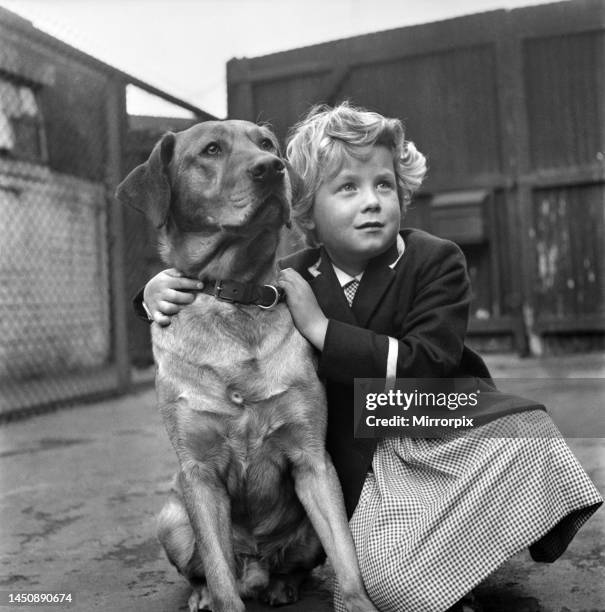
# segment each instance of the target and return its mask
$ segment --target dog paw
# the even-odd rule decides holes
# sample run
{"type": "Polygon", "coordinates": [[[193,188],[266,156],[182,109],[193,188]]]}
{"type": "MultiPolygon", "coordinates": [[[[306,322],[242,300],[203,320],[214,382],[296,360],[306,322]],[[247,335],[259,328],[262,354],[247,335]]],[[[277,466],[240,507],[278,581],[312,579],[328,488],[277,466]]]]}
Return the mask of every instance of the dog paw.
{"type": "Polygon", "coordinates": [[[241,571],[241,577],[238,582],[238,592],[242,598],[252,597],[269,586],[269,575],[268,570],[259,563],[258,560],[249,558],[244,560],[241,571]]]}
{"type": "Polygon", "coordinates": [[[210,594],[207,587],[204,584],[204,586],[194,589],[188,600],[189,612],[210,611],[212,610],[210,594]]]}
{"type": "Polygon", "coordinates": [[[261,601],[271,606],[280,606],[295,603],[299,598],[299,581],[295,579],[289,579],[289,576],[272,576],[268,587],[261,593],[260,598],[261,601]]]}

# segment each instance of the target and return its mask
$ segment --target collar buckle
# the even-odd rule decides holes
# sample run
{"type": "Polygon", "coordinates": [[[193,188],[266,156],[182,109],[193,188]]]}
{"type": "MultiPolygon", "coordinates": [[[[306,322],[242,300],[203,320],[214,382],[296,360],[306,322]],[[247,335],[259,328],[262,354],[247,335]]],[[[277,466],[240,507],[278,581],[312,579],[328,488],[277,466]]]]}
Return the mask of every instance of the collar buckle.
{"type": "Polygon", "coordinates": [[[222,295],[223,285],[223,280],[217,279],[214,286],[213,297],[220,300],[228,302],[234,302],[234,299],[222,295]]]}

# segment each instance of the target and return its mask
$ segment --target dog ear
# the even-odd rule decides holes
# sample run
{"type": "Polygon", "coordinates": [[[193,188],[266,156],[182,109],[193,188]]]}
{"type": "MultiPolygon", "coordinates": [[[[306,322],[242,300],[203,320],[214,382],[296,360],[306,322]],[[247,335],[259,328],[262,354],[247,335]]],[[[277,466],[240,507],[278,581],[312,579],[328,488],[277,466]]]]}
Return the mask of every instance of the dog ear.
{"type": "Polygon", "coordinates": [[[127,204],[144,213],[157,229],[162,227],[166,222],[170,206],[171,196],[171,187],[168,172],[168,167],[173,157],[175,144],[175,134],[168,131],[154,147],[147,161],[132,170],[118,186],[116,192],[117,199],[123,204],[127,204]]]}

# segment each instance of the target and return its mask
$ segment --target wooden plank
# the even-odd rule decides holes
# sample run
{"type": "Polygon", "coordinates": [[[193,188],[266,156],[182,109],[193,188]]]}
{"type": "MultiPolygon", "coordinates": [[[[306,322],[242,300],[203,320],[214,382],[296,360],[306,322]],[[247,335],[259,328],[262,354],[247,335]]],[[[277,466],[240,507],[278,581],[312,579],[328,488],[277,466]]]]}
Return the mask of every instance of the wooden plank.
{"type": "Polygon", "coordinates": [[[493,45],[460,48],[454,52],[419,55],[377,66],[355,66],[339,92],[356,103],[390,116],[401,118],[406,126],[407,138],[413,140],[429,158],[430,169],[428,183],[431,189],[437,184],[453,182],[450,188],[465,188],[464,181],[471,180],[475,185],[485,183],[483,177],[500,173],[499,123],[495,109],[495,95],[493,45]]]}
{"type": "Polygon", "coordinates": [[[519,247],[518,231],[514,231],[516,214],[515,208],[516,188],[515,184],[518,176],[518,161],[517,148],[519,140],[518,125],[515,119],[518,92],[515,88],[520,85],[514,62],[509,61],[511,54],[514,56],[518,43],[514,38],[509,36],[510,22],[507,17],[501,21],[496,40],[496,84],[498,111],[500,122],[500,153],[503,175],[507,177],[507,184],[490,200],[490,238],[492,246],[492,273],[495,278],[494,304],[493,309],[495,316],[501,315],[505,312],[512,311],[515,347],[521,353],[526,353],[528,349],[525,341],[521,300],[523,290],[521,281],[523,264],[514,255],[519,247]],[[504,277],[509,284],[510,295],[502,291],[502,284],[504,277]],[[505,243],[510,248],[502,248],[505,243]],[[507,305],[504,300],[509,300],[507,305]]]}
{"type": "Polygon", "coordinates": [[[250,58],[250,69],[251,79],[272,79],[288,70],[290,75],[294,75],[305,72],[322,70],[323,65],[330,71],[331,62],[326,62],[326,57],[345,57],[353,65],[370,65],[423,54],[443,52],[470,46],[488,44],[492,41],[500,19],[506,14],[502,9],[435,22],[405,27],[357,36],[263,56],[258,58],[250,58]]]}
{"type": "Polygon", "coordinates": [[[250,78],[249,60],[245,59],[238,60],[232,59],[227,64],[228,107],[228,117],[255,121],[255,109],[251,76],[250,78]]]}
{"type": "Polygon", "coordinates": [[[492,193],[485,201],[484,209],[485,221],[487,228],[489,247],[489,258],[491,294],[490,312],[493,317],[500,317],[502,314],[501,278],[502,266],[499,255],[499,244],[503,235],[502,228],[497,227],[496,223],[497,219],[495,208],[495,199],[492,193]]]}
{"type": "Polygon", "coordinates": [[[605,314],[605,285],[603,275],[603,263],[605,259],[604,235],[605,223],[605,187],[601,185],[563,186],[534,191],[535,238],[538,269],[534,290],[537,306],[536,324],[540,325],[543,319],[575,317],[579,318],[605,314]]]}
{"type": "Polygon", "coordinates": [[[529,120],[531,151],[531,163],[534,168],[560,168],[595,163],[600,147],[600,131],[595,129],[602,113],[599,102],[598,74],[605,70],[602,51],[605,35],[603,30],[555,37],[537,37],[522,40],[523,49],[527,112],[529,120]]]}
{"type": "Polygon", "coordinates": [[[407,57],[440,52],[491,43],[502,30],[502,23],[509,23],[519,38],[601,30],[605,27],[605,12],[601,0],[576,0],[510,11],[498,10],[459,17],[451,19],[362,35],[248,59],[231,61],[249,61],[250,78],[252,82],[276,80],[304,74],[330,71],[333,63],[325,61],[326,57],[346,57],[351,66],[360,66],[384,63],[407,57]]]}
{"type": "Polygon", "coordinates": [[[349,63],[345,63],[336,66],[328,76],[323,84],[324,90],[324,94],[323,96],[329,105],[335,105],[338,101],[338,95],[345,81],[349,76],[353,66],[349,63]]]}
{"type": "Polygon", "coordinates": [[[521,38],[537,36],[564,36],[573,33],[605,29],[605,4],[600,0],[573,0],[566,2],[558,2],[549,4],[526,7],[515,9],[510,12],[510,18],[517,34],[521,38]]]}
{"type": "Polygon", "coordinates": [[[323,75],[308,74],[307,75],[283,81],[277,88],[275,83],[260,83],[255,85],[253,89],[253,99],[256,112],[254,119],[269,122],[278,136],[283,142],[289,129],[312,105],[327,101],[324,97],[325,90],[323,75]]]}
{"type": "Polygon", "coordinates": [[[554,187],[566,185],[575,185],[599,183],[605,182],[605,165],[601,162],[595,162],[595,163],[583,165],[571,165],[566,167],[547,169],[541,169],[524,173],[519,176],[518,181],[520,185],[538,188],[554,187]]]}
{"type": "Polygon", "coordinates": [[[517,320],[516,317],[506,316],[501,316],[488,319],[483,319],[471,318],[469,322],[468,332],[474,334],[487,334],[508,332],[513,333],[517,324],[517,320]]]}
{"type": "Polygon", "coordinates": [[[601,332],[605,331],[605,316],[596,315],[592,316],[585,315],[577,318],[566,317],[564,318],[558,318],[550,316],[544,316],[536,323],[535,328],[538,333],[553,333],[588,332],[601,332]]]}
{"type": "Polygon", "coordinates": [[[530,335],[533,319],[532,280],[534,275],[533,266],[531,211],[531,188],[518,184],[518,176],[527,171],[529,160],[528,125],[526,112],[521,41],[516,34],[515,23],[510,13],[506,13],[503,20],[498,42],[498,85],[501,95],[504,147],[503,158],[506,173],[516,186],[507,193],[507,224],[511,231],[505,238],[510,246],[507,265],[511,275],[511,284],[514,294],[519,296],[519,304],[513,306],[518,323],[516,336],[517,350],[522,354],[530,353],[530,345],[527,341],[526,331],[530,335]]]}
{"type": "Polygon", "coordinates": [[[291,65],[263,68],[251,71],[249,60],[245,58],[240,60],[230,60],[230,64],[235,68],[228,76],[228,81],[234,85],[249,83],[255,84],[284,79],[290,79],[294,76],[299,77],[309,74],[330,73],[333,69],[332,63],[324,61],[302,62],[291,65]]]}
{"type": "MultiPolygon", "coordinates": [[[[595,76],[596,88],[596,94],[601,103],[597,105],[598,111],[598,119],[596,128],[599,134],[598,143],[598,150],[595,156],[598,161],[605,167],[605,106],[602,102],[605,97],[605,70],[599,70],[595,76]]],[[[605,35],[601,41],[601,45],[597,51],[600,61],[605,64],[605,35]]]]}
{"type": "Polygon", "coordinates": [[[514,183],[512,179],[500,173],[480,173],[472,174],[468,173],[455,176],[449,173],[441,175],[436,175],[435,170],[431,168],[431,160],[429,157],[429,175],[426,183],[423,189],[426,191],[434,192],[475,189],[481,189],[492,190],[514,188],[514,183]]]}

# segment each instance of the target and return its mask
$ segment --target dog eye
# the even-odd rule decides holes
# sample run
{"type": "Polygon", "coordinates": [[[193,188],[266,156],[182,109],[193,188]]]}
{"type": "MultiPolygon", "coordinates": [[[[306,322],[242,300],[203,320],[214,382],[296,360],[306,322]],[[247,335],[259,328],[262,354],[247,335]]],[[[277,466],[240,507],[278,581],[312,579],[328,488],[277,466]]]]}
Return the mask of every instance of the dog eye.
{"type": "Polygon", "coordinates": [[[221,151],[219,144],[215,142],[212,142],[207,145],[206,146],[202,151],[203,154],[213,156],[218,155],[221,151]]]}
{"type": "Polygon", "coordinates": [[[260,148],[264,150],[275,150],[275,147],[272,141],[268,138],[263,138],[260,143],[260,148]]]}

